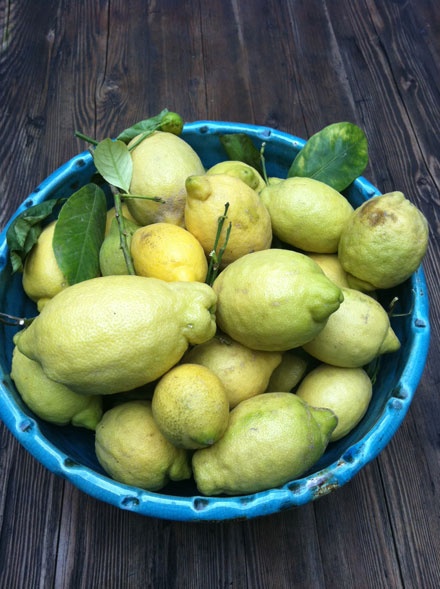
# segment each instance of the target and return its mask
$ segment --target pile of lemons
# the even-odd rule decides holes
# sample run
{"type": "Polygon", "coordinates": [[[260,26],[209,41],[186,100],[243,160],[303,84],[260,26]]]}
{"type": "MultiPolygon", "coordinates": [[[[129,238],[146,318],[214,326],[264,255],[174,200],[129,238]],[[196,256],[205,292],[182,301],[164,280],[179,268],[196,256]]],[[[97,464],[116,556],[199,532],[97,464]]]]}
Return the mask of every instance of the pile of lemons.
{"type": "Polygon", "coordinates": [[[416,270],[426,252],[429,228],[423,214],[399,191],[377,196],[355,209],[342,194],[320,181],[301,177],[264,179],[256,169],[240,161],[223,161],[206,171],[197,153],[181,137],[157,130],[132,150],[133,170],[132,193],[161,198],[157,201],[129,197],[123,204],[124,228],[136,275],[130,274],[121,248],[120,227],[113,208],[108,213],[107,232],[100,251],[101,276],[69,286],[58,266],[52,248],[55,221],[45,228],[24,263],[23,290],[38,305],[39,315],[15,337],[11,376],[25,402],[41,418],[60,425],[68,423],[95,431],[96,457],[106,472],[116,480],[155,492],[171,481],[193,478],[200,492],[207,495],[251,493],[279,486],[307,471],[324,452],[328,444],[348,434],[363,419],[372,398],[372,382],[365,367],[380,355],[397,351],[401,345],[375,292],[402,283],[416,270]],[[207,282],[216,237],[221,252],[212,284],[207,282]]]}

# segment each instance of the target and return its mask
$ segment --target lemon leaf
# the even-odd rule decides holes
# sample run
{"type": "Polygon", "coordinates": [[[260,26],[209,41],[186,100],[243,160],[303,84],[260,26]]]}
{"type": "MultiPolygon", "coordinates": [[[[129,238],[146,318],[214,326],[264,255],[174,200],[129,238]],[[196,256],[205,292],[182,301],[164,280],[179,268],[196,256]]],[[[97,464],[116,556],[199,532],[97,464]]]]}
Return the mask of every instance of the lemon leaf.
{"type": "Polygon", "coordinates": [[[119,140],[114,141],[108,138],[99,142],[93,153],[94,164],[101,175],[108,183],[129,193],[129,191],[132,175],[132,168],[133,166],[131,156],[125,143],[119,140]]]}
{"type": "Polygon", "coordinates": [[[241,161],[251,166],[261,174],[262,170],[260,155],[260,152],[254,144],[251,138],[247,135],[243,133],[235,133],[231,134],[227,134],[219,135],[220,141],[230,160],[234,160],[241,161]]]}
{"type": "Polygon", "coordinates": [[[336,190],[341,191],[348,187],[365,169],[368,163],[368,150],[367,139],[362,129],[350,122],[340,122],[329,125],[310,137],[304,146],[296,156],[288,172],[288,177],[300,176],[312,178],[328,184],[336,190]]]}
{"type": "Polygon", "coordinates": [[[121,132],[117,137],[118,140],[128,143],[132,139],[140,134],[146,133],[150,133],[157,129],[161,124],[165,116],[169,113],[168,109],[164,109],[157,115],[139,122],[121,132]]]}
{"type": "Polygon", "coordinates": [[[106,219],[107,206],[105,194],[101,188],[91,183],[86,185],[70,196],[61,209],[55,229],[53,239],[53,249],[59,267],[70,285],[95,277],[100,274],[99,261],[99,251],[104,238],[106,219]]]}
{"type": "Polygon", "coordinates": [[[54,210],[64,199],[51,199],[32,206],[24,211],[14,219],[8,228],[6,235],[7,244],[9,249],[12,272],[22,271],[25,258],[37,241],[41,233],[44,221],[51,216],[54,210]]]}

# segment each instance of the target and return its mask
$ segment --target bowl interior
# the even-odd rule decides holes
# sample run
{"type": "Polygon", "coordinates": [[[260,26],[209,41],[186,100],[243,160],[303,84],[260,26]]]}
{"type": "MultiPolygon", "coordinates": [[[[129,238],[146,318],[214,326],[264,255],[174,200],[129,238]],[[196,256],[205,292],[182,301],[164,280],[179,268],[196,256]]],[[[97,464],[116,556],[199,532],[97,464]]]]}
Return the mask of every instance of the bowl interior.
{"type": "MultiPolygon", "coordinates": [[[[200,497],[192,481],[170,484],[159,493],[152,493],[120,484],[108,478],[95,458],[93,433],[79,428],[54,426],[39,419],[24,405],[9,376],[14,336],[18,328],[0,323],[0,359],[2,383],[0,390],[0,417],[28,451],[52,471],[66,478],[90,495],[122,508],[133,510],[145,515],[178,520],[221,520],[242,517],[256,517],[300,505],[320,497],[345,483],[385,447],[401,423],[408,409],[423,371],[429,344],[428,295],[423,270],[419,269],[408,281],[394,289],[380,293],[381,301],[387,309],[394,298],[398,299],[391,322],[403,346],[397,353],[381,356],[374,385],[372,402],[363,420],[348,436],[330,445],[324,455],[309,473],[283,487],[243,497],[200,497]]],[[[227,158],[219,139],[220,134],[243,132],[252,137],[258,148],[265,141],[265,158],[268,176],[284,177],[295,155],[304,144],[304,140],[273,129],[243,124],[200,121],[185,125],[183,138],[198,152],[206,168],[227,158]]],[[[55,196],[68,196],[93,178],[95,171],[91,155],[86,151],[63,165],[30,194],[16,212],[55,196]]],[[[0,237],[0,311],[16,317],[30,317],[36,315],[36,307],[23,293],[20,274],[12,275],[9,263],[5,228],[0,237]]],[[[355,207],[380,192],[362,176],[346,192],[346,196],[355,207]]]]}

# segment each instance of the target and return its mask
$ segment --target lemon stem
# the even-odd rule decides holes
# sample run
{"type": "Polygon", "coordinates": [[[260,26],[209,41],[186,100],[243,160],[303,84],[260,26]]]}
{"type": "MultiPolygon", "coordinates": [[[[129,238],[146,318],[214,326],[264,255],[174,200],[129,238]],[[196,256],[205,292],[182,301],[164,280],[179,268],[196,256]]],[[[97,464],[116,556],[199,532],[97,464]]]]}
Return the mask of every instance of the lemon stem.
{"type": "Polygon", "coordinates": [[[27,327],[35,318],[24,318],[15,316],[0,312],[0,322],[6,325],[12,326],[27,327]]]}
{"type": "Polygon", "coordinates": [[[96,146],[99,142],[92,138],[78,131],[77,130],[74,134],[77,138],[81,139],[91,144],[96,146]]]}
{"type": "Polygon", "coordinates": [[[260,159],[262,168],[263,178],[267,185],[268,183],[268,178],[266,169],[264,153],[266,145],[266,142],[263,142],[260,149],[260,159]]]}
{"type": "Polygon", "coordinates": [[[117,189],[113,186],[110,186],[114,198],[115,214],[116,220],[117,220],[120,238],[120,246],[122,250],[129,275],[135,275],[136,273],[134,267],[133,262],[128,244],[127,237],[128,233],[125,227],[125,222],[124,217],[122,213],[122,200],[121,195],[117,189]]]}
{"type": "Polygon", "coordinates": [[[224,242],[217,254],[217,250],[224,224],[227,218],[227,214],[229,207],[229,203],[225,203],[224,214],[219,217],[216,235],[213,249],[209,255],[209,262],[206,283],[211,287],[218,274],[218,272],[222,259],[223,254],[226,248],[229,238],[232,226],[230,222],[226,232],[224,242]]]}

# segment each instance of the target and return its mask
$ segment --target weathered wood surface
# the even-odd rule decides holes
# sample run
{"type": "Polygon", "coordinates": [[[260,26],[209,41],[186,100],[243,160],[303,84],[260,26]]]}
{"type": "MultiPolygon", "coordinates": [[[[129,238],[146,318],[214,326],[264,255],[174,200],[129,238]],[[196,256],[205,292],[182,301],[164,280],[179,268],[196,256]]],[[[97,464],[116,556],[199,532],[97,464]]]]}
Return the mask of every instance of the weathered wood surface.
{"type": "Polygon", "coordinates": [[[196,525],[143,518],[92,499],[39,465],[0,423],[0,587],[5,589],[62,588],[203,588],[207,587],[262,588],[436,588],[440,586],[439,335],[439,301],[440,73],[440,13],[437,0],[337,0],[274,0],[146,1],[0,0],[0,225],[4,224],[20,202],[53,170],[85,147],[72,133],[77,129],[100,139],[166,107],[181,113],[186,120],[211,119],[267,124],[305,138],[332,121],[351,120],[367,131],[371,165],[365,175],[383,191],[401,189],[430,218],[431,240],[424,266],[431,297],[432,343],[424,375],[405,421],[386,449],[348,484],[311,505],[258,520],[196,525]]]}

